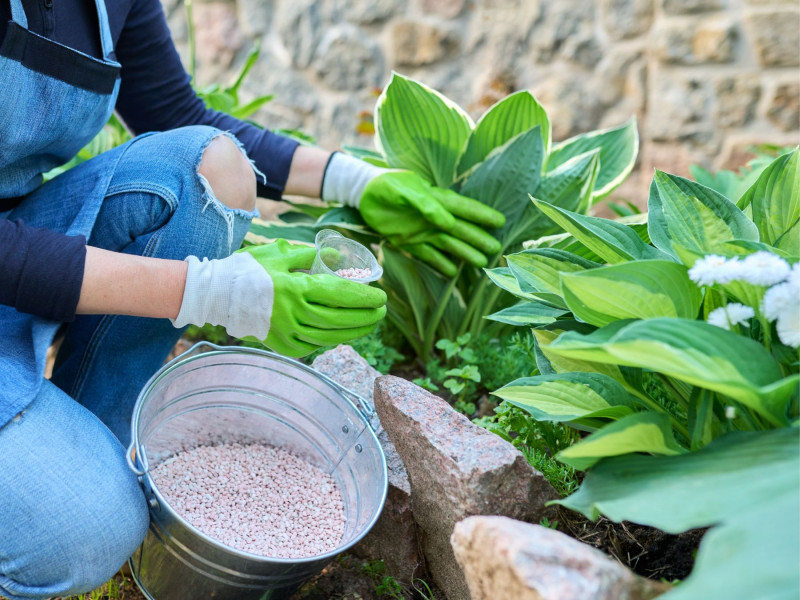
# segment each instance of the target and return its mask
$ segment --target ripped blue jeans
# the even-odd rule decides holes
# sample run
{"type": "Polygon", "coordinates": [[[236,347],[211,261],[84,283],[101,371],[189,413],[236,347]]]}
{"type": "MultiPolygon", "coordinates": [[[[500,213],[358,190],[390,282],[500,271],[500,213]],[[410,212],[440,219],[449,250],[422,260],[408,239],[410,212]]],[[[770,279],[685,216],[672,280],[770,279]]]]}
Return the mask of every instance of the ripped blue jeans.
{"type": "MultiPolygon", "coordinates": [[[[130,436],[130,416],[139,390],[160,366],[181,334],[167,319],[82,315],[66,326],[51,381],[45,381],[36,399],[15,419],[0,430],[0,597],[40,598],[84,592],[105,582],[138,546],[148,527],[147,506],[134,474],[126,467],[124,452],[130,436]]],[[[109,250],[151,257],[182,260],[189,255],[221,259],[239,247],[255,213],[229,208],[217,200],[207,182],[197,172],[205,147],[222,131],[206,126],[195,126],[141,136],[133,139],[115,167],[101,156],[76,167],[84,178],[114,167],[114,173],[88,243],[109,250]]],[[[60,186],[58,177],[33,193],[37,209],[25,220],[37,226],[36,215],[57,213],[68,202],[79,202],[67,183],[60,186]]]]}

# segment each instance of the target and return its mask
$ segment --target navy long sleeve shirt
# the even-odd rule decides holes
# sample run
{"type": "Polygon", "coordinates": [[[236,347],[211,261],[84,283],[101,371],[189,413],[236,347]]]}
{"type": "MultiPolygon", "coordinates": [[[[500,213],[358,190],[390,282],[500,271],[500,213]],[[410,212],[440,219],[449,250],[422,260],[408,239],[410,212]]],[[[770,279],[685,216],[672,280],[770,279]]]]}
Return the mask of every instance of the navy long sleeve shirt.
{"type": "MultiPolygon", "coordinates": [[[[192,124],[204,124],[232,132],[241,142],[260,171],[266,175],[267,183],[258,183],[258,192],[261,197],[279,199],[284,188],[297,142],[215,111],[207,110],[190,85],[190,78],[183,67],[172,40],[160,0],[107,0],[106,4],[116,57],[121,65],[121,85],[115,109],[133,132],[162,131],[192,124]]],[[[85,264],[85,240],[30,227],[23,223],[0,219],[0,304],[14,306],[19,310],[62,321],[74,320],[85,264]]],[[[22,0],[30,30],[69,47],[97,57],[102,57],[95,3],[91,0],[22,0]]],[[[8,0],[0,0],[0,44],[4,39],[11,16],[8,0]]],[[[0,107],[1,112],[14,107],[0,107]]],[[[0,198],[0,212],[5,209],[0,198]]]]}

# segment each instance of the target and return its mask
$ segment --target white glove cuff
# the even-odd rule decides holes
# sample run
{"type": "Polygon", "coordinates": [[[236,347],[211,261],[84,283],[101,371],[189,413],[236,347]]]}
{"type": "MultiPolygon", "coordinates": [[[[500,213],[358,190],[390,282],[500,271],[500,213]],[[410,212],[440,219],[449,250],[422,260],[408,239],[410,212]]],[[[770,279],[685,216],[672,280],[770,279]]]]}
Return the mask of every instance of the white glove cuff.
{"type": "Polygon", "coordinates": [[[340,152],[334,152],[327,165],[323,178],[321,200],[328,202],[340,202],[345,205],[358,208],[361,196],[368,182],[375,177],[385,172],[387,170],[340,152]]]}
{"type": "Polygon", "coordinates": [[[231,336],[239,338],[251,335],[260,340],[265,340],[269,332],[274,296],[274,286],[270,276],[251,254],[245,253],[236,253],[224,259],[217,260],[199,259],[191,256],[186,259],[188,265],[186,281],[181,308],[177,317],[170,322],[178,328],[191,324],[201,326],[207,323],[214,325],[223,325],[231,336]]]}

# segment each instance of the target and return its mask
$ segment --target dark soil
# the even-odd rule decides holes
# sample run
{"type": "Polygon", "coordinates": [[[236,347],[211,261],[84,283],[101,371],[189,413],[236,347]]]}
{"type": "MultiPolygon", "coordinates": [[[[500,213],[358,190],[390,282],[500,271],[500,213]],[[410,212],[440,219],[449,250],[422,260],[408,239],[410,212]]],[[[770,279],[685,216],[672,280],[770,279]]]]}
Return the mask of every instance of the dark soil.
{"type": "Polygon", "coordinates": [[[627,522],[615,523],[604,517],[593,522],[578,513],[559,506],[558,513],[558,529],[576,539],[600,550],[609,555],[641,576],[654,580],[671,582],[684,579],[688,576],[693,568],[696,552],[706,528],[692,530],[679,534],[669,534],[655,528],[627,522]]]}
{"type": "Polygon", "coordinates": [[[390,574],[382,571],[382,565],[372,561],[365,561],[348,554],[343,554],[330,563],[321,573],[306,584],[291,600],[386,600],[390,599],[401,600],[444,600],[444,594],[427,581],[431,594],[420,581],[416,581],[417,590],[408,582],[396,581],[390,574]],[[424,596],[418,592],[424,592],[424,596]]]}

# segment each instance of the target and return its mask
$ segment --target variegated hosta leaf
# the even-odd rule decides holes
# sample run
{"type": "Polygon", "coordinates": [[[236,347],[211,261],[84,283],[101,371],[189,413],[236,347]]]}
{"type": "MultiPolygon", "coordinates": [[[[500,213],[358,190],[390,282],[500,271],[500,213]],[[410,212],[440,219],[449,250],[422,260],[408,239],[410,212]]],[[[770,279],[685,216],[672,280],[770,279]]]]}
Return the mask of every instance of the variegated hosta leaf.
{"type": "Polygon", "coordinates": [[[601,327],[619,319],[643,319],[659,317],[679,317],[692,319],[697,317],[702,299],[701,290],[688,278],[688,268],[672,261],[654,260],[641,260],[602,267],[582,272],[561,274],[561,284],[562,294],[568,306],[575,316],[593,325],[601,327]]]}
{"type": "Polygon", "coordinates": [[[712,527],[702,540],[692,574],[660,598],[664,600],[688,600],[722,598],[727,600],[796,599],[800,581],[800,546],[797,533],[800,526],[800,462],[798,428],[792,427],[774,431],[728,433],[698,451],[678,456],[627,456],[603,460],[588,473],[580,489],[560,503],[593,519],[602,514],[616,522],[627,520],[658,528],[669,533],[680,533],[694,528],[712,527]]]}
{"type": "Polygon", "coordinates": [[[678,256],[676,245],[697,253],[711,253],[717,245],[733,239],[758,241],[758,230],[752,221],[732,202],[717,192],[688,179],[657,171],[651,184],[648,205],[648,230],[652,244],[674,257],[678,256]]]}
{"type": "Polygon", "coordinates": [[[646,259],[669,259],[668,255],[655,248],[644,243],[636,232],[626,225],[606,219],[582,215],[553,206],[538,199],[532,199],[535,205],[545,214],[565,230],[571,234],[583,245],[607,262],[612,264],[631,260],[646,259]]]}
{"type": "Polygon", "coordinates": [[[551,143],[550,132],[550,122],[545,110],[529,91],[524,90],[509,95],[497,102],[480,118],[472,132],[458,164],[458,175],[463,174],[476,164],[482,162],[492,150],[503,145],[516,136],[539,126],[545,155],[549,152],[551,143]]]}
{"type": "Polygon", "coordinates": [[[757,412],[775,426],[787,424],[787,405],[797,392],[798,376],[784,377],[778,361],[760,343],[702,321],[676,318],[655,318],[641,321],[617,321],[588,335],[565,333],[548,346],[548,352],[583,360],[649,369],[692,385],[718,392],[739,401],[757,412]]]}
{"type": "Polygon", "coordinates": [[[641,412],[625,416],[613,423],[604,426],[579,442],[561,451],[556,455],[557,459],[579,470],[587,470],[603,458],[641,452],[671,456],[687,452],[675,441],[669,416],[663,413],[649,412],[641,412]]]}
{"type": "Polygon", "coordinates": [[[375,145],[391,167],[413,170],[438,186],[447,188],[454,182],[457,162],[464,148],[473,126],[471,118],[456,104],[435,90],[417,81],[394,73],[390,82],[377,101],[375,115],[375,145]]]}
{"type": "Polygon", "coordinates": [[[639,139],[635,118],[619,127],[595,131],[579,135],[554,145],[547,162],[546,169],[549,172],[573,157],[595,149],[600,149],[599,158],[600,162],[599,171],[593,194],[595,201],[607,195],[622,183],[633,168],[638,152],[639,139]]]}
{"type": "Polygon", "coordinates": [[[753,185],[742,197],[738,203],[739,208],[750,207],[754,221],[758,229],[761,241],[777,246],[795,256],[800,255],[800,228],[797,224],[800,220],[800,148],[777,158],[766,168],[753,185]]]}

